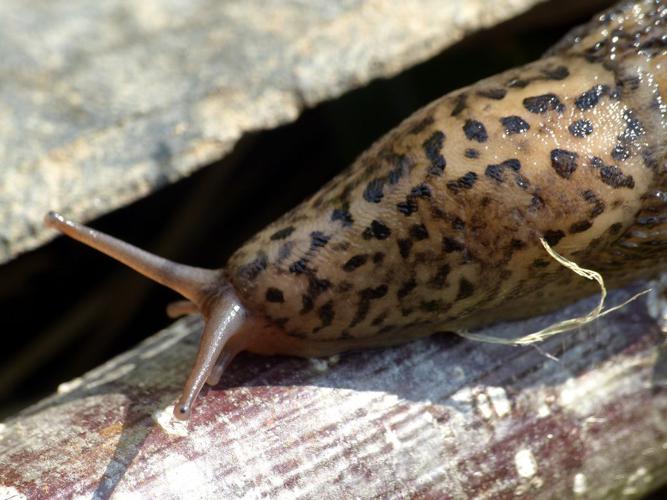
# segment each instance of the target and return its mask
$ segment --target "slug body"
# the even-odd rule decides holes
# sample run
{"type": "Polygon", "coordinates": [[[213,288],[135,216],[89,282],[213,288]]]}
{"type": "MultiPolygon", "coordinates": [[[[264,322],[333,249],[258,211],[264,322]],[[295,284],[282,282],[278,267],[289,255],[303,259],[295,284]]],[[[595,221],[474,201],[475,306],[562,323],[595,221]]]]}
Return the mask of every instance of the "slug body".
{"type": "Polygon", "coordinates": [[[421,109],[376,143],[351,166],[312,197],[257,234],[231,257],[223,270],[213,271],[177,265],[51,213],[46,222],[182,293],[190,301],[171,306],[171,314],[200,311],[207,320],[200,351],[175,414],[182,418],[189,416],[193,402],[205,381],[215,384],[231,359],[242,349],[264,354],[326,355],[354,348],[393,344],[438,331],[468,329],[495,322],[543,312],[595,291],[549,257],[539,241],[543,238],[564,257],[601,273],[611,287],[657,272],[667,253],[666,93],[667,89],[667,5],[661,0],[623,2],[574,31],[539,61],[514,69],[452,93],[421,109]]]}

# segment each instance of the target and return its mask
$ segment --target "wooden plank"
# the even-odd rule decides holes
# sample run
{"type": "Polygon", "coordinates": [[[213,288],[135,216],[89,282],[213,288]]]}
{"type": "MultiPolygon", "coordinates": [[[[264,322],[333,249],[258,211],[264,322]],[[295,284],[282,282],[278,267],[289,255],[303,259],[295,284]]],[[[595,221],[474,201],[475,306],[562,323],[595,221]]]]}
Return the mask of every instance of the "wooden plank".
{"type": "MultiPolygon", "coordinates": [[[[664,346],[667,318],[663,279],[662,288],[576,332],[556,337],[537,347],[520,348],[478,343],[443,334],[395,348],[352,353],[318,361],[242,355],[231,367],[221,384],[203,396],[187,428],[170,422],[168,406],[174,402],[194,356],[200,321],[187,317],[127,353],[60,388],[59,393],[5,422],[0,433],[0,498],[101,498],[113,494],[119,498],[333,498],[366,497],[508,498],[518,494],[531,498],[601,498],[638,497],[665,482],[667,475],[667,358],[664,346]]],[[[487,329],[484,333],[501,336],[525,333],[589,310],[597,299],[591,298],[548,316],[487,329]]],[[[619,303],[648,284],[611,293],[610,304],[619,303]]]]}
{"type": "Polygon", "coordinates": [[[472,32],[516,16],[541,0],[459,0],[442,3],[438,0],[316,0],[305,2],[294,0],[236,0],[221,2],[206,0],[109,0],[101,3],[84,0],[6,0],[0,3],[0,154],[0,263],[53,237],[53,233],[44,230],[41,222],[46,210],[57,209],[84,221],[122,206],[227,154],[244,132],[271,127],[294,120],[305,106],[310,106],[379,77],[388,77],[433,55],[472,32]]]}

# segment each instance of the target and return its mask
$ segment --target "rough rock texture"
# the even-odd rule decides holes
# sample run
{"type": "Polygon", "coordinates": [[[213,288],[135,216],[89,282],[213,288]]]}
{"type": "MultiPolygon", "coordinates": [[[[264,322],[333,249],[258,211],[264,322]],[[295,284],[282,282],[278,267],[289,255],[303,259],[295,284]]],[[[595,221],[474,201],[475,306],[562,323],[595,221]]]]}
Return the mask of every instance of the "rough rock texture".
{"type": "MultiPolygon", "coordinates": [[[[667,356],[663,346],[667,323],[667,308],[663,291],[641,299],[579,331],[554,338],[536,348],[518,348],[470,342],[451,335],[436,336],[396,348],[347,354],[330,359],[306,360],[244,356],[233,363],[222,384],[202,396],[187,429],[170,421],[169,404],[173,404],[194,355],[199,321],[188,317],[111,362],[61,387],[58,394],[10,419],[0,429],[0,498],[104,498],[113,493],[119,498],[388,498],[509,498],[518,493],[530,498],[613,498],[641,496],[667,479],[667,356]]],[[[554,315],[485,330],[489,335],[518,335],[588,310],[596,299],[588,299],[554,315]]],[[[613,291],[609,303],[619,303],[636,289],[613,291]]]]}
{"type": "Polygon", "coordinates": [[[471,32],[515,16],[541,0],[407,0],[315,0],[230,1],[200,0],[113,0],[102,2],[75,0],[36,1],[7,0],[0,3],[0,166],[0,263],[54,236],[40,225],[45,211],[54,208],[85,220],[114,209],[225,155],[245,131],[271,127],[295,119],[301,109],[383,76],[389,76],[432,55],[471,32]]]}

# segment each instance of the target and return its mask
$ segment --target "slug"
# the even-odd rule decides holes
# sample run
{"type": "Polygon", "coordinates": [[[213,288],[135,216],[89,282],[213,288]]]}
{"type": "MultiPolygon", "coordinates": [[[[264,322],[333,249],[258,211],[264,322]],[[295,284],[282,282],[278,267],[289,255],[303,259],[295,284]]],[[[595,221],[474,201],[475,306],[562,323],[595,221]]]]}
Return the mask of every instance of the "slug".
{"type": "Polygon", "coordinates": [[[324,356],[356,348],[391,345],[435,332],[477,328],[492,323],[544,312],[593,292],[592,284],[584,283],[549,257],[540,242],[541,237],[564,257],[600,272],[611,287],[658,272],[667,254],[667,166],[666,159],[667,6],[660,0],[624,1],[568,35],[541,59],[453,92],[422,108],[374,144],[349,167],[310,198],[271,224],[239,248],[220,271],[191,267],[166,260],[50,212],[45,223],[114,258],[181,294],[187,300],[168,307],[172,316],[199,311],[206,321],[196,360],[174,412],[177,418],[187,418],[204,383],[216,384],[234,356],[244,350],[266,355],[324,356]]]}

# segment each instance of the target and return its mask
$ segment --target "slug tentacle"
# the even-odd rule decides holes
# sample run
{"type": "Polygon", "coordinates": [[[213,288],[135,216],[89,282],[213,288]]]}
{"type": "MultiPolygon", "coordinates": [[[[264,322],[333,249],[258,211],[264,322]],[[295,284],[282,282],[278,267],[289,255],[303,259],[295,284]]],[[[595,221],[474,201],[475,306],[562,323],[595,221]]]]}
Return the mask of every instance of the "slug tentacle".
{"type": "Polygon", "coordinates": [[[188,299],[170,304],[167,309],[168,315],[172,317],[199,311],[204,316],[205,325],[195,362],[174,412],[176,418],[185,419],[190,415],[194,401],[207,380],[211,383],[217,383],[224,369],[241,350],[245,349],[252,336],[252,329],[245,329],[247,315],[234,290],[226,281],[221,272],[179,264],[154,255],[108,235],[70,220],[55,212],[49,212],[45,218],[45,224],[114,258],[155,281],[176,291],[188,299]],[[227,343],[232,337],[236,337],[234,342],[227,343]]]}
{"type": "Polygon", "coordinates": [[[231,287],[227,286],[211,308],[210,315],[206,318],[206,322],[200,343],[195,363],[185,384],[182,395],[174,410],[174,416],[180,419],[188,419],[191,412],[193,404],[208,378],[216,383],[226,366],[240,350],[237,346],[227,342],[234,336],[242,332],[246,319],[246,314],[245,310],[232,291],[231,287]]]}
{"type": "Polygon", "coordinates": [[[189,301],[177,301],[172,303],[168,304],[166,310],[167,316],[173,319],[177,318],[181,316],[198,312],[198,309],[196,305],[189,301]]]}
{"type": "Polygon", "coordinates": [[[220,279],[220,273],[216,271],[183,265],[152,254],[113,237],[65,218],[59,213],[51,211],[45,217],[45,224],[121,262],[147,277],[179,293],[197,305],[201,310],[208,300],[210,290],[214,288],[220,279]]]}

